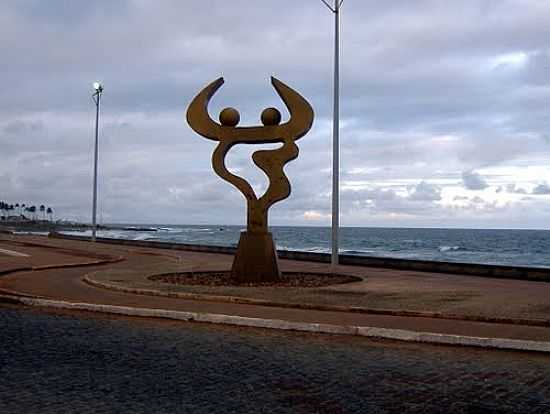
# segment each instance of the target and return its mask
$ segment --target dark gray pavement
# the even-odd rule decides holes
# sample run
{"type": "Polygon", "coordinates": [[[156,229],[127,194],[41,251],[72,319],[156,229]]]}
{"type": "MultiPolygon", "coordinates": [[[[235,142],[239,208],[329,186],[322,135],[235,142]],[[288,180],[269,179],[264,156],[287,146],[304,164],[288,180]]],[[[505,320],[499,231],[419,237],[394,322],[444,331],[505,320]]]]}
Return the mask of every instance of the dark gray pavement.
{"type": "Polygon", "coordinates": [[[0,306],[0,413],[51,413],[163,412],[222,413],[229,412],[310,413],[405,413],[409,412],[482,413],[550,413],[550,357],[539,354],[409,344],[325,335],[316,335],[212,326],[166,321],[101,317],[83,313],[55,313],[50,311],[0,306]]]}

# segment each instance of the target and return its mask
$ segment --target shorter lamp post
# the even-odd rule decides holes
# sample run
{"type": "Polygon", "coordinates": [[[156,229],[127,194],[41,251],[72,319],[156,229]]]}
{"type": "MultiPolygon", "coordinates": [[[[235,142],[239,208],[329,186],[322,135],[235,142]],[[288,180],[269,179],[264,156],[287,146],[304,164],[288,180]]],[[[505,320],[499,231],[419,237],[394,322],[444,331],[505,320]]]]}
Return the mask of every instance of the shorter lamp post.
{"type": "Polygon", "coordinates": [[[96,242],[96,237],[97,225],[96,221],[97,211],[97,180],[98,158],[98,135],[99,119],[100,103],[101,95],[103,91],[103,85],[99,82],[94,82],[93,85],[94,91],[95,91],[92,97],[96,106],[95,134],[94,161],[93,193],[92,221],[92,236],[91,238],[92,242],[96,242]]]}

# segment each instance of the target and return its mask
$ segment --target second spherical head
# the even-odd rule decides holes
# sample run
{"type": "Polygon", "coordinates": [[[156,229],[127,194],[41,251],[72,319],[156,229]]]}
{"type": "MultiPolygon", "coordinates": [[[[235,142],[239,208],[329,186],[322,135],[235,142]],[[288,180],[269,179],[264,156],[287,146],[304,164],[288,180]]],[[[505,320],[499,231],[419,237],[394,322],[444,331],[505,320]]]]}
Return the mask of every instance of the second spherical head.
{"type": "Polygon", "coordinates": [[[281,119],[281,115],[279,111],[275,108],[267,108],[262,111],[261,118],[262,123],[266,126],[277,125],[280,123],[281,119]]]}
{"type": "Polygon", "coordinates": [[[227,126],[231,126],[231,127],[235,126],[239,123],[240,119],[240,115],[238,111],[234,108],[229,107],[224,109],[220,112],[219,119],[222,125],[227,126]]]}

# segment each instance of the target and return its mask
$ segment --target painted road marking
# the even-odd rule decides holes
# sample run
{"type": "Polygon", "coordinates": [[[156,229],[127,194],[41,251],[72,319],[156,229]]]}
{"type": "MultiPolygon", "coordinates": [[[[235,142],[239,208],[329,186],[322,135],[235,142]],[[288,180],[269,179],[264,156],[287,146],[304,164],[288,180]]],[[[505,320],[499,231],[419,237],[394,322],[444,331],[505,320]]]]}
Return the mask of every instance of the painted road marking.
{"type": "Polygon", "coordinates": [[[0,254],[4,254],[9,256],[20,257],[29,257],[29,255],[27,254],[15,251],[3,249],[0,248],[0,254]]]}

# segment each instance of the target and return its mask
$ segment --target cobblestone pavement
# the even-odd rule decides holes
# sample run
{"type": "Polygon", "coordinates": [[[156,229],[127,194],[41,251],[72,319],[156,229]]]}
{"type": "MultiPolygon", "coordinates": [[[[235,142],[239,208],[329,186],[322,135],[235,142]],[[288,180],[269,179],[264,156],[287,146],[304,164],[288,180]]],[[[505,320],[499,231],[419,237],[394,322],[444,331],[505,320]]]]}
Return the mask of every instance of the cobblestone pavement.
{"type": "Polygon", "coordinates": [[[155,413],[189,412],[196,413],[254,412],[381,413],[433,412],[458,413],[550,413],[550,357],[544,355],[375,341],[365,339],[278,332],[163,321],[95,316],[91,314],[43,312],[25,308],[0,306],[0,413],[66,413],[142,412],[155,413]]]}

